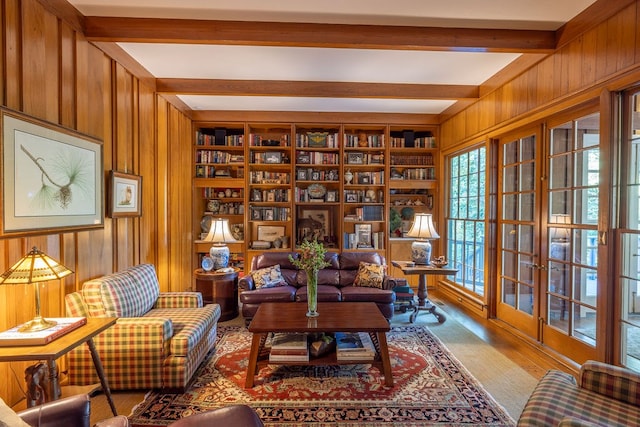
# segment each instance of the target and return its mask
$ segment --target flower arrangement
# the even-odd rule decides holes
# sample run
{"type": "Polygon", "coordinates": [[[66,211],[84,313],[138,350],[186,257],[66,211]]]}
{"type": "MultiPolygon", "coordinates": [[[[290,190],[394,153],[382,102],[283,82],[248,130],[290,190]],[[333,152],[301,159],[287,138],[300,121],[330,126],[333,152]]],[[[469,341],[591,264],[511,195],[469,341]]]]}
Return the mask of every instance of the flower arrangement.
{"type": "Polygon", "coordinates": [[[322,243],[315,240],[304,240],[299,247],[299,258],[295,259],[289,254],[289,259],[292,264],[298,268],[307,272],[313,272],[317,273],[319,270],[331,265],[324,260],[325,254],[327,252],[322,243]]]}

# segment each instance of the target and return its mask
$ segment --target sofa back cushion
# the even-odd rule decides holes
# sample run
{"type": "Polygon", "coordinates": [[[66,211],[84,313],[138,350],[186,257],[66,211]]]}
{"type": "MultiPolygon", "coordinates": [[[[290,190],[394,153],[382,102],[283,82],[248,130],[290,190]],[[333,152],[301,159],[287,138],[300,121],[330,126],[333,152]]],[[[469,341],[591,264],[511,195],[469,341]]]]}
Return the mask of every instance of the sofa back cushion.
{"type": "Polygon", "coordinates": [[[340,286],[349,286],[354,284],[361,262],[372,264],[378,264],[385,265],[385,259],[379,254],[375,252],[344,252],[339,256],[340,274],[340,286]]]}
{"type": "Polygon", "coordinates": [[[152,265],[146,264],[133,267],[123,272],[115,273],[85,282],[82,289],[82,294],[90,316],[95,317],[140,317],[152,308],[159,295],[159,286],[155,269],[152,265]]]}

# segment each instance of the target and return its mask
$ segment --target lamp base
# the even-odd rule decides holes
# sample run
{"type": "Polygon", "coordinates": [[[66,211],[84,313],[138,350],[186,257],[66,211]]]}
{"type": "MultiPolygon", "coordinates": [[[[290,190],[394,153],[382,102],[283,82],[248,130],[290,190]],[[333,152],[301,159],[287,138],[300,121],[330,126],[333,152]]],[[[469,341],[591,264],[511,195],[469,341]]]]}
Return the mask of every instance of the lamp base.
{"type": "Polygon", "coordinates": [[[412,243],[411,247],[412,257],[412,261],[414,261],[416,265],[430,265],[431,251],[431,243],[427,240],[417,240],[412,243]]]}
{"type": "Polygon", "coordinates": [[[35,318],[21,326],[18,330],[18,332],[26,333],[30,332],[34,332],[38,331],[45,330],[54,326],[58,323],[57,322],[45,319],[41,317],[35,317],[35,318]]]}
{"type": "Polygon", "coordinates": [[[215,246],[215,245],[210,248],[209,254],[213,261],[213,269],[215,270],[228,267],[230,254],[230,249],[226,246],[215,246]]]}

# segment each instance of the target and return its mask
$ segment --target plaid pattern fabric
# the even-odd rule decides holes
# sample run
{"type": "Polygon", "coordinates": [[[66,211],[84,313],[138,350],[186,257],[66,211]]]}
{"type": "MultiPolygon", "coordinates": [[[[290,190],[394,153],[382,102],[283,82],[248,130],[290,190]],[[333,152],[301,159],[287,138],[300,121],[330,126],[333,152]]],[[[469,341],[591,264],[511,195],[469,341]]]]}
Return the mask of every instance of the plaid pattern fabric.
{"type": "Polygon", "coordinates": [[[574,377],[566,373],[551,369],[539,382],[529,399],[518,421],[518,426],[537,426],[541,427],[558,426],[561,421],[576,423],[582,421],[596,425],[617,427],[630,426],[640,426],[640,408],[596,393],[578,386],[574,377]]]}
{"type": "Polygon", "coordinates": [[[204,306],[201,292],[164,292],[159,295],[153,307],[154,309],[169,308],[195,308],[204,306]]]}
{"type": "Polygon", "coordinates": [[[582,366],[580,372],[579,383],[581,387],[612,398],[618,400],[629,403],[633,405],[640,406],[640,374],[636,373],[624,368],[595,361],[587,361],[582,366]]]}
{"type": "MultiPolygon", "coordinates": [[[[115,273],[84,283],[82,292],[76,292],[65,296],[67,315],[85,315],[89,317],[119,317],[116,324],[93,339],[103,365],[104,371],[111,388],[115,390],[161,388],[184,389],[206,355],[215,346],[217,322],[221,314],[220,306],[216,304],[203,305],[201,294],[196,292],[178,292],[160,293],[156,274],[152,265],[142,265],[133,267],[122,273],[115,273]],[[150,309],[138,316],[124,316],[124,313],[134,313],[148,305],[150,309]],[[157,299],[149,301],[157,293],[157,299]]],[[[69,371],[69,385],[87,385],[99,382],[91,356],[87,346],[80,346],[68,353],[69,371]]]]}

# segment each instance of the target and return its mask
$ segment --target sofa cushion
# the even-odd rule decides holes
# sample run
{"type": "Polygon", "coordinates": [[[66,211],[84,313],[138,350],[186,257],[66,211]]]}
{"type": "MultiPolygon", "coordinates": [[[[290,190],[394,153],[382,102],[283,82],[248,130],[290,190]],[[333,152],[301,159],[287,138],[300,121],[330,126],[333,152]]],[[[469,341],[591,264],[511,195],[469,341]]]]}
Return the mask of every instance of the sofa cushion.
{"type": "Polygon", "coordinates": [[[154,309],[147,313],[146,317],[153,317],[171,319],[173,330],[173,336],[170,342],[170,354],[176,356],[182,356],[187,357],[203,339],[208,331],[215,326],[220,316],[220,307],[216,304],[210,304],[200,308],[183,308],[175,309],[171,308],[161,309],[154,309]]]}
{"type": "Polygon", "coordinates": [[[275,287],[258,289],[260,290],[245,291],[240,294],[240,301],[244,304],[259,304],[263,302],[290,302],[294,301],[296,291],[296,287],[286,285],[275,287]]]}
{"type": "MultiPolygon", "coordinates": [[[[317,302],[337,302],[341,301],[341,291],[337,287],[329,285],[320,285],[319,283],[317,290],[317,302]]],[[[295,300],[301,302],[307,302],[307,286],[302,286],[296,293],[295,300]]]]}
{"type": "Polygon", "coordinates": [[[382,289],[386,269],[386,265],[368,263],[366,262],[360,262],[358,272],[354,281],[353,286],[370,287],[382,289]]]}
{"type": "Polygon", "coordinates": [[[395,301],[395,294],[392,290],[388,290],[369,287],[348,286],[348,287],[341,288],[341,300],[345,302],[373,302],[385,304],[393,304],[395,301]]]}
{"type": "Polygon", "coordinates": [[[286,285],[280,270],[280,266],[281,265],[277,264],[272,266],[259,269],[250,273],[252,277],[256,289],[266,288],[286,285]]]}

